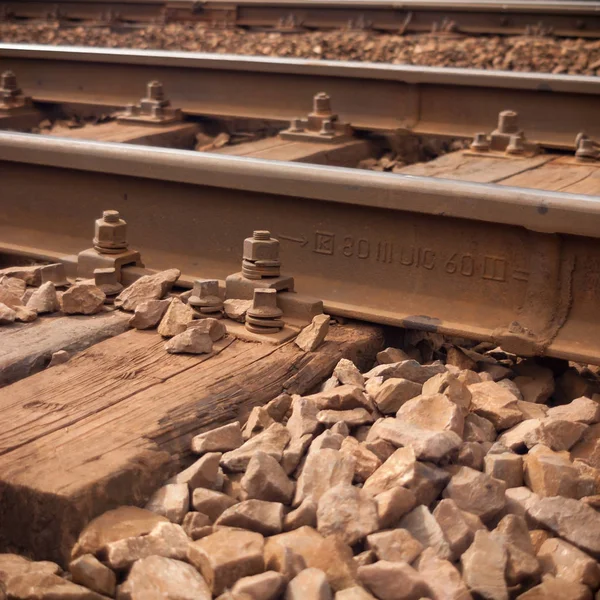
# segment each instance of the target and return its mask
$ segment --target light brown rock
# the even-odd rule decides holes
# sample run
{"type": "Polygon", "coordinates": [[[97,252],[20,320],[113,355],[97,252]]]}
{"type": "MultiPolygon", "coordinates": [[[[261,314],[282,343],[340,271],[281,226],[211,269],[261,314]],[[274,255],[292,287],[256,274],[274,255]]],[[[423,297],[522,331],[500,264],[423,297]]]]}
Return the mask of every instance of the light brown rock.
{"type": "Polygon", "coordinates": [[[541,419],[528,419],[505,431],[499,436],[497,441],[507,448],[514,451],[519,452],[526,450],[527,446],[525,442],[526,436],[531,433],[537,431],[541,423],[541,419]]]}
{"type": "Polygon", "coordinates": [[[7,325],[13,323],[16,319],[16,312],[11,308],[4,304],[5,303],[0,302],[0,325],[7,325]]]}
{"type": "Polygon", "coordinates": [[[419,395],[422,389],[422,385],[402,378],[389,378],[379,386],[376,393],[372,396],[374,402],[379,410],[385,414],[395,414],[402,405],[411,399],[419,395]]]}
{"type": "Polygon", "coordinates": [[[419,573],[408,564],[400,562],[379,561],[375,564],[363,566],[358,569],[358,576],[363,584],[380,600],[418,600],[423,597],[429,597],[429,587],[419,573]]]}
{"type": "Polygon", "coordinates": [[[286,425],[290,433],[292,438],[300,438],[308,433],[312,434],[316,432],[319,427],[319,423],[317,417],[319,410],[315,402],[308,398],[296,396],[292,400],[292,413],[286,425]]]}
{"type": "Polygon", "coordinates": [[[338,591],[335,596],[334,600],[376,600],[374,596],[367,592],[364,588],[356,586],[357,587],[348,588],[344,590],[338,591]]]}
{"type": "Polygon", "coordinates": [[[106,565],[115,570],[126,570],[136,561],[153,555],[182,560],[186,558],[190,541],[182,527],[173,523],[158,523],[150,533],[146,535],[117,540],[106,545],[105,558],[106,565]]]}
{"type": "Polygon", "coordinates": [[[0,278],[5,276],[10,279],[21,279],[26,285],[33,286],[39,286],[41,282],[41,272],[42,265],[29,265],[27,266],[17,266],[0,269],[0,278]]]}
{"type": "Polygon", "coordinates": [[[476,442],[480,443],[487,442],[494,442],[496,439],[496,431],[493,424],[488,419],[479,416],[471,412],[470,414],[466,415],[463,433],[463,439],[468,442],[476,442]]]}
{"type": "Polygon", "coordinates": [[[364,380],[363,376],[353,362],[343,357],[337,364],[334,369],[333,374],[342,385],[346,384],[360,387],[364,387],[364,380]]]}
{"type": "Polygon", "coordinates": [[[67,314],[84,314],[89,315],[97,313],[102,309],[106,296],[99,288],[92,284],[86,283],[76,283],[62,294],[60,300],[61,310],[67,314]]]}
{"type": "Polygon", "coordinates": [[[312,497],[314,501],[318,503],[322,495],[331,488],[339,484],[351,484],[354,476],[355,464],[354,460],[338,451],[330,449],[325,449],[308,455],[297,484],[293,503],[294,507],[299,506],[305,498],[312,497]]]}
{"type": "Polygon", "coordinates": [[[313,568],[307,568],[301,572],[291,580],[286,590],[285,596],[285,600],[331,600],[333,597],[331,589],[324,572],[319,569],[313,568]]]}
{"type": "Polygon", "coordinates": [[[303,457],[313,440],[312,434],[306,434],[299,438],[293,437],[284,451],[281,461],[281,465],[285,473],[289,475],[293,473],[299,465],[303,457]]]}
{"type": "Polygon", "coordinates": [[[400,486],[395,486],[375,496],[380,529],[384,529],[394,527],[402,517],[414,508],[417,500],[415,494],[410,490],[400,486]]]}
{"type": "Polygon", "coordinates": [[[523,457],[519,455],[509,452],[499,454],[488,454],[484,459],[485,469],[485,473],[491,477],[505,482],[507,488],[523,486],[523,457]]]}
{"type": "Polygon", "coordinates": [[[419,505],[403,517],[398,524],[398,527],[406,529],[409,533],[425,547],[429,547],[433,548],[438,556],[443,559],[450,559],[452,555],[450,547],[439,524],[427,507],[423,505],[419,505]]]}
{"type": "Polygon", "coordinates": [[[285,531],[290,531],[305,526],[316,528],[317,526],[317,504],[310,496],[303,501],[299,507],[294,510],[287,513],[284,517],[283,527],[285,531]]]}
{"type": "Polygon", "coordinates": [[[58,564],[48,561],[33,561],[19,555],[10,553],[0,553],[0,590],[3,590],[9,580],[18,576],[29,575],[59,575],[62,571],[58,564]]]}
{"type": "Polygon", "coordinates": [[[584,397],[580,397],[575,399],[568,404],[554,407],[549,409],[547,413],[548,418],[557,419],[588,424],[594,424],[600,422],[600,403],[590,398],[584,397]]]}
{"type": "Polygon", "coordinates": [[[347,483],[337,485],[322,494],[318,501],[317,516],[318,531],[324,536],[336,535],[349,545],[353,545],[379,528],[377,509],[375,501],[369,494],[347,483]]]}
{"type": "Polygon", "coordinates": [[[407,401],[401,406],[397,413],[396,417],[401,420],[422,428],[439,431],[453,431],[462,437],[464,425],[464,419],[462,411],[458,406],[441,393],[429,396],[422,395],[407,401]]]}
{"type": "Polygon", "coordinates": [[[378,560],[382,560],[392,562],[405,562],[410,564],[420,555],[423,550],[423,545],[410,534],[407,530],[398,528],[390,530],[373,533],[367,537],[367,546],[374,551],[378,560]]]}
{"type": "Polygon", "coordinates": [[[234,450],[242,445],[243,443],[239,422],[236,421],[197,435],[192,439],[191,446],[192,452],[199,454],[210,452],[225,452],[234,450]]]}
{"type": "Polygon", "coordinates": [[[267,571],[263,573],[239,579],[232,588],[233,594],[245,594],[254,600],[278,600],[286,585],[285,577],[280,573],[273,571],[267,571]]]}
{"type": "Polygon", "coordinates": [[[69,570],[72,576],[73,583],[81,585],[106,596],[114,597],[116,586],[116,578],[115,573],[91,554],[86,554],[76,559],[69,564],[69,570]]]}
{"type": "Polygon", "coordinates": [[[573,460],[580,459],[596,469],[600,469],[600,424],[596,424],[589,427],[582,437],[581,441],[576,444],[571,450],[571,459],[573,460]]]}
{"type": "Polygon", "coordinates": [[[462,555],[461,560],[463,579],[466,585],[474,596],[492,600],[508,600],[508,591],[505,579],[505,573],[507,561],[507,553],[505,545],[496,537],[487,531],[481,530],[476,532],[473,543],[466,552],[462,555]]]}
{"type": "Polygon", "coordinates": [[[507,429],[519,423],[523,418],[523,413],[518,409],[517,400],[513,394],[505,388],[492,381],[486,381],[468,386],[472,396],[471,401],[471,411],[478,415],[488,419],[494,426],[499,431],[507,429]]]}
{"type": "Polygon", "coordinates": [[[270,455],[278,461],[282,460],[283,452],[291,437],[288,429],[279,423],[274,423],[264,431],[250,439],[237,449],[227,452],[222,456],[221,463],[223,467],[231,471],[245,471],[253,454],[258,450],[270,455]]]}
{"type": "Polygon", "coordinates": [[[519,596],[517,600],[592,600],[592,595],[588,587],[578,584],[547,576],[541,584],[532,588],[519,596]]]}
{"type": "Polygon", "coordinates": [[[72,551],[72,559],[87,554],[96,555],[110,543],[122,539],[146,535],[152,531],[156,525],[162,522],[168,522],[167,518],[145,509],[132,506],[122,506],[116,509],[108,511],[92,520],[83,530],[72,551]]]}
{"type": "Polygon", "coordinates": [[[188,329],[196,329],[208,335],[213,342],[219,341],[221,339],[228,333],[225,325],[222,320],[211,318],[203,318],[201,319],[195,319],[187,324],[188,329]]]}
{"type": "Polygon", "coordinates": [[[311,453],[317,452],[323,449],[329,449],[340,450],[344,439],[342,435],[333,433],[328,429],[327,429],[313,440],[310,445],[308,452],[311,453]]]}
{"type": "Polygon", "coordinates": [[[143,276],[122,291],[115,300],[115,306],[126,311],[134,311],[139,304],[151,300],[157,300],[162,298],[172,287],[181,274],[178,269],[170,269],[151,275],[143,276]]]}
{"type": "Polygon", "coordinates": [[[354,556],[353,559],[357,567],[363,566],[368,564],[372,564],[377,561],[377,557],[374,551],[370,550],[366,550],[354,556]]]}
{"type": "Polygon", "coordinates": [[[458,455],[462,440],[454,431],[435,431],[423,428],[403,421],[397,418],[387,418],[378,421],[372,427],[366,440],[370,441],[380,439],[387,441],[398,447],[404,446],[412,447],[418,460],[430,461],[436,463],[458,455]]]}
{"type": "Polygon", "coordinates": [[[382,463],[386,461],[395,451],[396,449],[394,445],[384,440],[380,439],[375,439],[375,440],[360,442],[364,447],[378,457],[382,463]]]}
{"type": "Polygon", "coordinates": [[[173,523],[181,523],[185,515],[189,509],[189,500],[190,494],[187,483],[175,483],[168,484],[158,489],[150,498],[145,508],[150,511],[166,517],[173,523]]]}
{"type": "Polygon", "coordinates": [[[194,567],[182,561],[158,556],[151,556],[135,562],[124,584],[119,587],[117,600],[210,600],[212,596],[208,587],[203,578],[194,567]]]}
{"type": "Polygon", "coordinates": [[[228,508],[235,504],[236,500],[225,494],[217,491],[202,488],[198,488],[193,491],[192,498],[192,504],[195,510],[208,516],[213,522],[228,508]]]}
{"type": "Polygon", "coordinates": [[[24,306],[15,306],[13,310],[14,310],[15,314],[15,320],[19,322],[23,322],[27,323],[32,322],[37,319],[38,313],[34,310],[32,310],[24,306]]]}
{"type": "Polygon", "coordinates": [[[60,365],[65,363],[70,360],[71,356],[67,351],[63,350],[58,351],[53,353],[50,361],[48,364],[48,368],[60,365]]]}
{"type": "Polygon", "coordinates": [[[348,410],[323,410],[319,411],[316,417],[318,422],[327,427],[329,427],[339,422],[344,422],[349,427],[356,427],[362,425],[373,423],[373,417],[365,408],[356,408],[348,410]]]}
{"type": "Polygon", "coordinates": [[[544,573],[552,575],[566,581],[585,585],[594,590],[600,586],[600,568],[597,561],[571,544],[563,540],[553,538],[543,542],[537,554],[544,573]]]}
{"type": "Polygon", "coordinates": [[[329,326],[330,316],[322,314],[314,317],[310,325],[304,328],[296,338],[294,343],[303,350],[309,352],[315,351],[324,341],[329,331],[329,326]]]}
{"type": "Polygon", "coordinates": [[[534,364],[522,363],[515,368],[518,374],[514,381],[522,395],[524,401],[536,403],[543,403],[547,401],[554,391],[555,386],[554,379],[554,374],[551,369],[534,364]]]}
{"type": "Polygon", "coordinates": [[[242,437],[244,441],[246,441],[255,435],[265,430],[276,421],[271,417],[264,406],[254,406],[242,430],[242,437]]]}
{"type": "Polygon", "coordinates": [[[257,451],[250,460],[247,468],[241,481],[241,487],[246,493],[247,499],[256,499],[287,504],[291,503],[295,488],[294,482],[289,479],[280,464],[271,456],[261,451],[257,451]]]}
{"type": "Polygon", "coordinates": [[[484,526],[476,515],[475,527],[465,517],[464,512],[459,509],[455,501],[451,499],[443,499],[438,504],[433,512],[433,515],[439,525],[452,552],[452,559],[458,559],[466,551],[473,541],[475,533],[478,529],[483,529],[484,526]]]}
{"type": "Polygon", "coordinates": [[[252,306],[252,300],[232,299],[226,299],[224,302],[224,309],[225,313],[228,318],[241,323],[245,322],[246,311],[252,306]]]}
{"type": "Polygon", "coordinates": [[[317,555],[324,538],[314,528],[307,526],[302,526],[294,530],[270,537],[266,540],[264,553],[266,569],[274,570],[292,578],[299,572],[296,565],[301,565],[300,570],[306,567],[317,555]]]}
{"type": "Polygon", "coordinates": [[[343,439],[340,449],[341,453],[354,459],[355,465],[354,482],[363,482],[375,472],[381,465],[382,461],[362,443],[358,442],[354,437],[349,436],[343,439]]]}
{"type": "Polygon", "coordinates": [[[539,421],[539,425],[535,428],[531,429],[524,434],[523,439],[526,446],[530,448],[537,444],[543,444],[555,451],[559,451],[568,450],[578,442],[588,428],[586,424],[578,422],[552,418],[546,418],[539,421]]]}
{"type": "Polygon", "coordinates": [[[524,458],[524,479],[527,486],[534,492],[542,496],[563,496],[573,498],[578,496],[578,475],[577,470],[570,461],[567,455],[555,452],[542,445],[536,445],[524,458]]]}
{"type": "Polygon", "coordinates": [[[213,347],[213,343],[209,335],[199,330],[199,328],[192,328],[186,330],[181,333],[175,335],[165,343],[165,348],[167,352],[174,354],[184,353],[189,354],[208,354],[212,352],[213,347]]]}
{"type": "Polygon", "coordinates": [[[447,351],[447,364],[450,365],[455,366],[462,370],[473,370],[477,367],[477,363],[472,359],[467,356],[459,347],[451,346],[447,351]]]}
{"type": "Polygon", "coordinates": [[[241,528],[256,532],[266,536],[277,534],[281,532],[283,527],[283,504],[276,502],[268,502],[260,500],[250,499],[236,504],[228,508],[219,516],[215,522],[215,526],[225,526],[241,528]]]}
{"type": "Polygon", "coordinates": [[[6,588],[6,595],[11,600],[51,600],[55,599],[66,600],[106,600],[107,597],[99,594],[84,587],[71,582],[59,576],[47,573],[37,572],[30,572],[19,575],[13,577],[8,580],[6,588]]]}
{"type": "Polygon", "coordinates": [[[4,276],[0,278],[0,301],[9,307],[14,309],[19,306],[23,306],[22,298],[26,289],[26,283],[20,279],[4,276]]]}
{"type": "Polygon", "coordinates": [[[383,377],[384,381],[392,378],[401,379],[406,379],[416,383],[423,384],[429,379],[435,375],[446,371],[445,366],[438,362],[427,365],[422,365],[414,360],[407,360],[395,363],[378,365],[363,375],[367,379],[374,377],[383,377]]]}
{"type": "Polygon", "coordinates": [[[486,452],[484,445],[476,442],[465,442],[460,447],[456,464],[459,465],[468,467],[482,471],[484,468],[484,460],[486,452]]]}
{"type": "Polygon", "coordinates": [[[151,329],[158,326],[169,306],[171,302],[171,297],[163,300],[158,299],[145,301],[138,304],[135,308],[134,314],[129,321],[130,326],[140,330],[151,329]]]}
{"type": "Polygon", "coordinates": [[[318,410],[350,410],[356,408],[364,408],[368,410],[371,406],[368,399],[366,398],[364,390],[360,387],[352,385],[341,385],[326,391],[322,391],[316,394],[306,396],[305,399],[311,402],[316,406],[318,410]]]}
{"type": "Polygon", "coordinates": [[[426,581],[430,589],[429,597],[433,600],[472,600],[472,597],[463,581],[459,572],[451,562],[439,558],[433,549],[427,548],[421,554],[418,561],[418,572],[425,582],[426,581]]]}
{"type": "Polygon", "coordinates": [[[548,406],[519,400],[518,399],[517,404],[519,409],[523,413],[524,419],[542,419],[546,417],[548,410],[548,406]]]}
{"type": "Polygon", "coordinates": [[[182,527],[188,536],[194,541],[212,533],[213,533],[213,528],[211,519],[203,513],[192,511],[186,514],[182,523],[182,527]]]}
{"type": "Polygon", "coordinates": [[[505,497],[504,493],[506,488],[504,482],[493,478],[488,475],[467,467],[460,467],[452,477],[443,494],[444,498],[449,498],[455,501],[459,508],[476,515],[485,522],[489,522],[505,508],[505,497]]]}
{"type": "Polygon", "coordinates": [[[39,287],[38,289],[34,290],[27,303],[27,307],[38,314],[42,314],[55,312],[60,309],[60,305],[54,284],[51,282],[46,282],[39,287]]]}
{"type": "Polygon", "coordinates": [[[315,567],[324,571],[331,586],[335,591],[358,585],[357,570],[358,566],[354,560],[351,547],[344,542],[337,536],[329,536],[321,541],[315,550],[313,554],[306,556],[306,562],[309,567],[315,567]]]}
{"type": "Polygon", "coordinates": [[[266,404],[265,408],[267,412],[275,421],[280,422],[285,418],[291,408],[292,398],[289,394],[283,393],[278,396],[266,404]]]}
{"type": "Polygon", "coordinates": [[[529,533],[530,540],[535,554],[537,555],[543,543],[547,540],[552,538],[553,534],[547,530],[539,529],[531,529],[529,533]]]}
{"type": "Polygon", "coordinates": [[[541,526],[554,532],[555,534],[596,558],[600,557],[600,514],[582,502],[573,499],[557,496],[546,498],[539,498],[536,502],[532,502],[526,507],[527,514],[533,521],[541,526]]]}
{"type": "Polygon", "coordinates": [[[379,352],[376,357],[378,364],[387,364],[401,362],[406,360],[410,360],[410,356],[403,350],[397,348],[389,347],[379,352]]]}
{"type": "Polygon", "coordinates": [[[187,330],[187,325],[194,319],[194,311],[189,305],[185,304],[178,298],[173,298],[170,303],[165,313],[158,326],[158,332],[162,337],[170,338],[185,333],[187,334],[186,340],[188,344],[192,343],[192,336],[200,338],[207,338],[210,340],[209,336],[203,336],[201,331],[194,334],[194,329],[187,330]]]}
{"type": "Polygon", "coordinates": [[[170,484],[187,484],[191,492],[199,487],[213,489],[216,483],[218,476],[221,453],[215,452],[205,454],[188,468],[171,478],[168,482],[170,484]]]}
{"type": "Polygon", "coordinates": [[[449,474],[437,467],[417,461],[413,448],[408,447],[398,449],[373,475],[366,480],[363,488],[374,496],[398,486],[406,487],[414,493],[418,502],[428,505],[435,500],[450,478],[449,474]]]}
{"type": "Polygon", "coordinates": [[[213,595],[218,595],[228,588],[232,587],[236,581],[244,577],[255,575],[263,572],[265,568],[264,547],[264,537],[258,533],[227,528],[221,530],[190,544],[188,559],[191,564],[199,570],[207,583],[213,595]]]}

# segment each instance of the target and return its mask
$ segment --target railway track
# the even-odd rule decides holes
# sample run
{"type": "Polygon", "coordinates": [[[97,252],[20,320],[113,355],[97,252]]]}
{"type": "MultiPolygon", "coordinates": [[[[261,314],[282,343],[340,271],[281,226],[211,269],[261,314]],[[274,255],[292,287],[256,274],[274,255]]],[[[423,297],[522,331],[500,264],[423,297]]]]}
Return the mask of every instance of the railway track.
{"type": "Polygon", "coordinates": [[[593,138],[600,138],[600,125],[596,117],[600,80],[595,77],[495,72],[466,69],[423,68],[409,66],[266,58],[153,51],[67,48],[0,44],[0,71],[13,70],[24,94],[41,104],[57,104],[113,109],[137,102],[150,80],[160,80],[172,105],[192,117],[231,117],[272,121],[283,123],[306,113],[315,94],[323,90],[329,94],[335,111],[357,130],[385,134],[408,131],[416,134],[471,138],[478,132],[493,130],[499,112],[508,108],[517,112],[527,137],[548,148],[574,149],[576,135],[583,130],[593,138]]]}
{"type": "Polygon", "coordinates": [[[342,0],[308,0],[301,3],[287,0],[271,0],[260,2],[249,0],[224,1],[220,0],[197,1],[189,0],[96,0],[92,1],[80,0],[57,1],[23,0],[16,2],[5,0],[0,6],[4,18],[13,20],[50,19],[60,20],[66,24],[84,22],[116,24],[132,24],[178,21],[197,21],[221,27],[233,26],[251,28],[265,28],[286,31],[345,28],[405,33],[453,33],[514,35],[531,33],[594,38],[600,35],[600,4],[592,0],[542,2],[534,0],[506,0],[502,2],[487,0],[405,0],[401,3],[377,0],[366,1],[342,0]]]}

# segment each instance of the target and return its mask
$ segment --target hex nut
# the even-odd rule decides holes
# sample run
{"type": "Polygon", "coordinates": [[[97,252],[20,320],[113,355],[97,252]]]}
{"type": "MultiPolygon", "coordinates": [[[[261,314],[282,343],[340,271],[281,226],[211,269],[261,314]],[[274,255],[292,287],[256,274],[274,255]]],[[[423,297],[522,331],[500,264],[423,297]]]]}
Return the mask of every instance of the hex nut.
{"type": "Polygon", "coordinates": [[[264,260],[279,261],[279,241],[271,237],[270,231],[255,231],[253,237],[245,238],[243,246],[243,259],[255,262],[254,261],[264,260]]]}
{"type": "Polygon", "coordinates": [[[109,210],[103,212],[103,217],[95,221],[95,236],[93,242],[95,249],[102,253],[118,253],[127,249],[128,245],[127,240],[127,225],[125,221],[120,218],[118,211],[109,210]]]}

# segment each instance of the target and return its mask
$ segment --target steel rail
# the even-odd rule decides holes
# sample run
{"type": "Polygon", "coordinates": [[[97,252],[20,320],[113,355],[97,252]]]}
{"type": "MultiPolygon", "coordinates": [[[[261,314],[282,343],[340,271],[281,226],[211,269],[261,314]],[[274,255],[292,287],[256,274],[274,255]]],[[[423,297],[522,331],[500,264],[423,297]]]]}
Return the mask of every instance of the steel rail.
{"type": "Polygon", "coordinates": [[[507,109],[517,110],[526,136],[548,147],[573,149],[576,133],[584,131],[593,137],[600,137],[600,121],[597,117],[600,77],[573,76],[332,61],[316,61],[177,52],[56,47],[0,44],[0,70],[11,69],[16,73],[21,88],[37,102],[64,103],[110,107],[120,107],[139,100],[144,94],[146,83],[153,79],[161,80],[172,103],[189,115],[246,118],[286,121],[309,112],[313,94],[325,90],[331,95],[334,110],[358,129],[389,132],[410,131],[414,133],[469,137],[480,131],[491,131],[495,126],[499,111],[507,109]]]}
{"type": "Polygon", "coordinates": [[[600,322],[597,311],[600,294],[600,200],[594,197],[451,181],[125,145],[84,142],[24,134],[0,133],[0,176],[2,183],[0,222],[0,247],[32,256],[75,253],[89,246],[94,218],[106,208],[119,209],[129,222],[132,246],[140,249],[147,267],[164,268],[176,266],[188,275],[223,279],[240,268],[242,240],[254,229],[268,229],[281,239],[284,271],[296,278],[296,291],[321,298],[330,314],[493,341],[522,354],[542,354],[600,364],[600,322]]]}
{"type": "Polygon", "coordinates": [[[250,27],[281,27],[283,22],[287,27],[314,29],[321,28],[358,27],[405,33],[421,33],[439,29],[475,34],[490,33],[511,35],[525,33],[532,29],[559,35],[596,37],[600,36],[600,2],[575,0],[568,1],[504,0],[499,2],[494,0],[403,0],[398,2],[386,0],[114,0],[6,0],[0,4],[5,14],[17,18],[45,18],[49,15],[68,20],[91,20],[102,18],[110,10],[113,16],[123,21],[153,22],[157,19],[176,20],[197,20],[211,23],[215,21],[250,27]]]}

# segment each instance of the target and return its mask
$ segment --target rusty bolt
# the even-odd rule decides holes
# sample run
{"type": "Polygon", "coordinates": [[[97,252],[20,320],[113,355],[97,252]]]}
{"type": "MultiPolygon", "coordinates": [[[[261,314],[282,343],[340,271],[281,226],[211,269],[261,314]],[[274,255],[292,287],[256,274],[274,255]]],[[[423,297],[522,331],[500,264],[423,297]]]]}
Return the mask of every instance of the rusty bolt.
{"type": "Polygon", "coordinates": [[[295,118],[291,120],[289,130],[291,132],[300,132],[304,131],[304,129],[301,118],[295,118]]]}
{"type": "Polygon", "coordinates": [[[1,78],[1,87],[3,91],[13,92],[17,92],[19,90],[16,76],[13,71],[8,70],[3,72],[1,78]]]}
{"type": "Polygon", "coordinates": [[[71,285],[66,275],[65,265],[62,263],[55,263],[47,265],[40,268],[41,279],[41,283],[52,282],[57,287],[63,287],[71,285]]]}
{"type": "Polygon", "coordinates": [[[95,283],[95,285],[103,291],[106,296],[115,296],[123,290],[123,286],[119,281],[117,271],[113,266],[109,268],[98,268],[93,271],[95,283]]]}
{"type": "Polygon", "coordinates": [[[470,146],[470,150],[481,152],[489,151],[490,145],[487,135],[484,133],[477,133],[474,138],[470,146]]]}
{"type": "Polygon", "coordinates": [[[321,129],[319,133],[321,135],[331,135],[334,131],[333,125],[331,120],[329,119],[324,119],[321,125],[321,129]]]}
{"type": "Polygon", "coordinates": [[[313,114],[320,116],[329,116],[332,114],[331,105],[331,100],[329,95],[324,92],[320,92],[314,96],[313,101],[313,114]]]}
{"type": "Polygon", "coordinates": [[[154,101],[158,102],[162,102],[165,98],[163,84],[159,81],[153,80],[155,81],[150,81],[147,85],[147,98],[154,101]]]}
{"type": "Polygon", "coordinates": [[[252,307],[247,311],[245,325],[248,330],[255,333],[261,333],[270,334],[275,333],[283,328],[284,323],[280,318],[284,312],[277,306],[277,290],[269,288],[256,288],[254,292],[252,307]]]}
{"type": "Polygon", "coordinates": [[[98,252],[103,253],[111,254],[123,252],[127,249],[128,245],[126,237],[127,231],[127,224],[120,216],[119,212],[115,210],[108,210],[103,212],[103,217],[95,221],[95,236],[93,241],[94,247],[98,252]]]}
{"type": "Polygon", "coordinates": [[[510,110],[506,110],[499,113],[498,122],[498,132],[504,134],[510,134],[518,132],[518,114],[514,111],[510,110]]]}
{"type": "Polygon", "coordinates": [[[279,261],[279,241],[271,236],[271,232],[264,230],[258,230],[253,232],[253,236],[245,239],[243,246],[243,257],[245,260],[256,261],[262,260],[275,261],[279,261]]]}
{"type": "Polygon", "coordinates": [[[512,155],[521,155],[525,152],[525,147],[524,142],[522,136],[518,135],[511,135],[510,138],[509,143],[506,149],[506,153],[512,155]]]}
{"type": "Polygon", "coordinates": [[[587,160],[592,159],[596,159],[600,157],[600,153],[598,150],[594,141],[584,136],[579,142],[575,155],[577,159],[582,159],[587,160]]]}
{"type": "Polygon", "coordinates": [[[205,313],[213,313],[221,311],[223,303],[219,294],[219,282],[215,279],[199,279],[194,281],[192,293],[188,300],[188,305],[199,308],[200,312],[205,313]]]}

